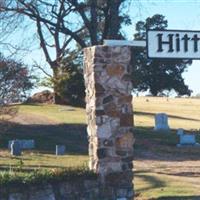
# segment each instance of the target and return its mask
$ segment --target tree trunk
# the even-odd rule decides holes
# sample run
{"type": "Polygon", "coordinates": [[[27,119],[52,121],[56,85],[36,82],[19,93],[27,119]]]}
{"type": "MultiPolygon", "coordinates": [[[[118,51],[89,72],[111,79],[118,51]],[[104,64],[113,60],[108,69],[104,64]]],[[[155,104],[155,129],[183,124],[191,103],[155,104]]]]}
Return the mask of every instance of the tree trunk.
{"type": "Polygon", "coordinates": [[[115,0],[110,2],[110,22],[109,27],[110,25],[109,36],[107,36],[111,39],[118,39],[120,26],[119,17],[119,8],[122,2],[121,0],[115,0]]]}
{"type": "Polygon", "coordinates": [[[57,66],[55,67],[54,65],[53,70],[53,75],[54,83],[53,81],[54,86],[53,84],[54,94],[54,103],[57,104],[62,105],[67,104],[67,101],[61,96],[59,92],[59,88],[57,83],[58,79],[59,67],[57,66]]]}

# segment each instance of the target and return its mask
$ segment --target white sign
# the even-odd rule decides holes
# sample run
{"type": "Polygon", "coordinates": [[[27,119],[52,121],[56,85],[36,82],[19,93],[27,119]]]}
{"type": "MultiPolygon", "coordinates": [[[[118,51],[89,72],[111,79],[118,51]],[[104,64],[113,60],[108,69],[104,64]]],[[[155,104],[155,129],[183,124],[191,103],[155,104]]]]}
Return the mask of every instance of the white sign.
{"type": "Polygon", "coordinates": [[[104,45],[111,46],[127,46],[142,47],[146,47],[146,41],[142,40],[143,41],[132,40],[134,41],[120,40],[104,40],[104,45]]]}
{"type": "Polygon", "coordinates": [[[196,31],[164,30],[148,30],[147,33],[147,54],[149,58],[172,58],[191,59],[200,59],[200,31],[196,31]]]}

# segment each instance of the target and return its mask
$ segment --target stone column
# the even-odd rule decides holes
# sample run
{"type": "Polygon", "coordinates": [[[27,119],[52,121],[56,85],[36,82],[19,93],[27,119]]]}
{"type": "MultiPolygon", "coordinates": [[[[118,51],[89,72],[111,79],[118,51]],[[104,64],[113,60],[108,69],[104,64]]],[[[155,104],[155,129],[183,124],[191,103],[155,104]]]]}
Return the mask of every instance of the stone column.
{"type": "Polygon", "coordinates": [[[87,123],[88,125],[87,129],[89,141],[89,155],[90,159],[89,163],[89,167],[99,175],[104,192],[102,193],[106,199],[132,200],[134,195],[133,190],[133,170],[132,172],[133,164],[133,145],[134,141],[133,132],[133,121],[132,100],[131,89],[132,91],[130,59],[131,61],[131,51],[130,47],[119,47],[95,46],[84,49],[84,76],[86,88],[86,101],[87,123]]]}

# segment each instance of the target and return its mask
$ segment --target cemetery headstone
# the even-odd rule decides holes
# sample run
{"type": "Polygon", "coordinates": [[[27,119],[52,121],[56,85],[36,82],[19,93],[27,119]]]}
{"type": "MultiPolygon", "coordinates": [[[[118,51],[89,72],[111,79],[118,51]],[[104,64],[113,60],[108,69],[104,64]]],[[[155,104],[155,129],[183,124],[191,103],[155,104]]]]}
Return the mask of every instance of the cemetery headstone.
{"type": "Polygon", "coordinates": [[[194,134],[183,134],[185,135],[181,135],[180,138],[180,144],[183,145],[194,145],[196,143],[196,139],[194,134]]]}
{"type": "MultiPolygon", "coordinates": [[[[29,140],[23,139],[21,140],[16,140],[19,142],[21,149],[34,149],[35,147],[35,141],[33,140],[29,140]]],[[[13,141],[14,140],[10,140],[8,143],[8,148],[11,149],[11,144],[13,141]]]]}
{"type": "Polygon", "coordinates": [[[16,156],[20,156],[21,154],[21,148],[20,144],[18,140],[13,140],[11,144],[11,155],[16,156]]]}
{"type": "Polygon", "coordinates": [[[159,113],[155,115],[155,125],[154,130],[157,131],[163,131],[161,130],[165,131],[169,131],[168,118],[168,116],[164,113],[159,113]]]}
{"type": "Polygon", "coordinates": [[[195,134],[183,134],[178,136],[180,136],[180,142],[181,143],[177,144],[177,147],[192,146],[200,146],[200,144],[196,142],[196,139],[195,134]]]}
{"type": "Polygon", "coordinates": [[[66,148],[65,145],[56,145],[56,155],[64,155],[65,153],[66,148]]]}

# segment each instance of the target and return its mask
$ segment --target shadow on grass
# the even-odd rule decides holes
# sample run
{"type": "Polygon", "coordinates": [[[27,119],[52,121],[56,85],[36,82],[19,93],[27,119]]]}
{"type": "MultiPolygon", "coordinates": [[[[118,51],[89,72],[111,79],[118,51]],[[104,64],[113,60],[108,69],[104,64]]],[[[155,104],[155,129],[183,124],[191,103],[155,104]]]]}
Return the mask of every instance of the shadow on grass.
{"type": "MultiPolygon", "coordinates": [[[[27,125],[11,123],[8,127],[4,133],[0,133],[0,148],[7,149],[8,141],[15,139],[35,139],[36,148],[29,152],[37,152],[45,154],[55,154],[55,145],[61,144],[66,146],[66,155],[88,155],[88,141],[86,129],[86,124],[46,124],[48,125],[40,124],[29,124],[27,125]]],[[[176,145],[179,141],[178,137],[175,133],[175,130],[165,134],[153,131],[151,127],[135,127],[134,130],[134,135],[136,140],[134,148],[135,150],[135,160],[147,160],[173,161],[198,160],[200,159],[199,152],[200,148],[177,148],[176,145]]],[[[200,138],[197,133],[197,142],[200,138]]],[[[0,131],[1,129],[1,123],[0,125],[0,131]]]]}
{"type": "MultiPolygon", "coordinates": [[[[194,121],[199,122],[200,120],[198,119],[190,118],[182,117],[175,115],[168,115],[169,118],[178,119],[183,120],[194,121]]],[[[136,115],[149,116],[154,117],[157,113],[142,112],[139,112],[135,111],[134,114],[136,115]]]]}
{"type": "Polygon", "coordinates": [[[200,172],[179,172],[175,173],[163,172],[157,172],[157,174],[165,175],[174,176],[190,177],[200,177],[200,172]]]}
{"type": "Polygon", "coordinates": [[[160,197],[154,200],[200,200],[200,196],[170,196],[166,197],[160,197]]]}
{"type": "Polygon", "coordinates": [[[26,125],[19,124],[11,123],[13,124],[9,124],[7,129],[4,133],[0,133],[0,148],[7,149],[8,142],[9,140],[18,139],[34,139],[35,141],[36,146],[35,150],[36,150],[43,153],[55,153],[55,146],[59,144],[65,145],[66,147],[66,154],[71,155],[75,155],[79,154],[84,155],[88,154],[88,142],[87,138],[86,125],[82,124],[76,125],[78,124],[64,124],[42,125],[30,125],[32,124],[26,125]]]}
{"type": "Polygon", "coordinates": [[[143,180],[144,182],[148,183],[149,186],[142,188],[137,190],[137,193],[141,193],[147,190],[157,189],[158,188],[162,188],[166,186],[165,182],[163,181],[162,181],[154,176],[147,175],[145,174],[141,171],[138,171],[134,173],[134,175],[135,177],[143,180]]]}

